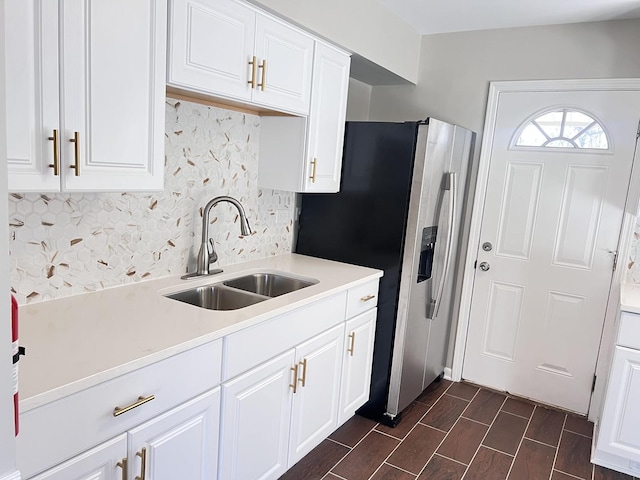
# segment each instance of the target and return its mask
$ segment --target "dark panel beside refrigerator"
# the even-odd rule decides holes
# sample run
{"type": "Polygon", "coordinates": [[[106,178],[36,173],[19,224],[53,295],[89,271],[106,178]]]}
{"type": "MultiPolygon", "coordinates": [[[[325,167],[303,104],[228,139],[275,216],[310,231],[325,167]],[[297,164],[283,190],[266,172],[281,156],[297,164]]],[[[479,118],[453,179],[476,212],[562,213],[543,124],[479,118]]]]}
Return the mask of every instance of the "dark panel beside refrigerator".
{"type": "Polygon", "coordinates": [[[347,122],[346,128],[340,192],[335,194],[302,194],[296,253],[380,269],[385,271],[380,283],[370,399],[358,412],[363,415],[380,421],[385,419],[394,331],[406,226],[415,151],[418,123],[347,122]]]}

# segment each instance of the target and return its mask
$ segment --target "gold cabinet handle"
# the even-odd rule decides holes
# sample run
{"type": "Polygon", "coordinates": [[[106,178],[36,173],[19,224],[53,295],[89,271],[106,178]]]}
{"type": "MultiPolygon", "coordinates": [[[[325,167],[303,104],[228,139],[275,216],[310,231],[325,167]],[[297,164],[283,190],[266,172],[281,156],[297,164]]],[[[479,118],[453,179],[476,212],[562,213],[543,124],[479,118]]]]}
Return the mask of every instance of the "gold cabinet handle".
{"type": "Polygon", "coordinates": [[[127,467],[128,469],[127,462],[128,464],[127,459],[126,457],[116,464],[116,466],[121,468],[122,470],[122,480],[127,480],[127,467]]]}
{"type": "Polygon", "coordinates": [[[266,65],[267,67],[266,59],[265,58],[257,68],[262,69],[261,76],[261,83],[258,83],[257,86],[260,87],[261,91],[265,91],[266,81],[266,65]]]}
{"type": "Polygon", "coordinates": [[[58,129],[53,129],[52,136],[48,137],[48,140],[53,141],[53,163],[48,165],[51,168],[53,168],[55,177],[59,175],[59,144],[58,129]]]}
{"type": "Polygon", "coordinates": [[[353,356],[354,354],[355,340],[355,332],[353,332],[349,335],[350,341],[350,346],[348,349],[349,354],[350,352],[350,356],[353,356]]]}
{"type": "Polygon", "coordinates": [[[298,380],[301,382],[301,386],[304,387],[305,387],[306,380],[307,364],[307,359],[305,358],[301,363],[300,361],[300,365],[302,365],[302,377],[298,380]]]}
{"type": "Polygon", "coordinates": [[[367,302],[375,298],[375,295],[366,295],[368,296],[361,297],[360,301],[363,302],[367,302]]]}
{"type": "Polygon", "coordinates": [[[74,143],[75,161],[75,165],[71,165],[70,168],[75,170],[75,176],[80,176],[80,134],[76,131],[74,134],[74,138],[70,139],[69,142],[74,143]]]}
{"type": "Polygon", "coordinates": [[[317,160],[315,157],[310,161],[312,168],[312,173],[310,177],[309,177],[313,184],[314,182],[315,184],[316,178],[317,164],[317,160]]]}
{"type": "Polygon", "coordinates": [[[295,366],[290,368],[290,369],[293,373],[293,383],[289,385],[293,390],[294,395],[297,391],[298,375],[298,365],[296,362],[295,366]]]}
{"type": "Polygon", "coordinates": [[[136,456],[140,457],[141,459],[140,476],[136,476],[134,480],[145,480],[146,476],[146,448],[143,447],[140,452],[136,452],[136,456]]]}
{"type": "Polygon", "coordinates": [[[116,406],[113,412],[113,416],[116,417],[138,407],[155,399],[155,395],[151,395],[147,397],[139,396],[136,402],[126,407],[120,407],[116,406]]]}
{"type": "Polygon", "coordinates": [[[251,73],[251,79],[246,83],[250,84],[253,90],[256,86],[256,70],[257,60],[256,56],[253,56],[251,61],[247,63],[252,66],[251,73]]]}

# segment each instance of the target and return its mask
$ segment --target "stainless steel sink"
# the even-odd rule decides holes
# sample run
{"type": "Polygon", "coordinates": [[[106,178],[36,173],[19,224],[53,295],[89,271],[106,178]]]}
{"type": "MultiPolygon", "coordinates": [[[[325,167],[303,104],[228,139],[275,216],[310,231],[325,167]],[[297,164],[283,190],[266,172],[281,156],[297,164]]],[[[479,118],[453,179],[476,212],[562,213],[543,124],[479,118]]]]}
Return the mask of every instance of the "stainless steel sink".
{"type": "Polygon", "coordinates": [[[168,298],[180,301],[203,308],[214,310],[234,310],[246,307],[263,301],[268,299],[268,297],[255,294],[248,292],[226,287],[221,284],[213,284],[199,287],[171,294],[164,295],[168,298]]]}
{"type": "Polygon", "coordinates": [[[299,290],[318,283],[317,280],[303,280],[291,277],[273,273],[256,273],[236,278],[222,282],[227,286],[269,297],[275,297],[299,290]]]}

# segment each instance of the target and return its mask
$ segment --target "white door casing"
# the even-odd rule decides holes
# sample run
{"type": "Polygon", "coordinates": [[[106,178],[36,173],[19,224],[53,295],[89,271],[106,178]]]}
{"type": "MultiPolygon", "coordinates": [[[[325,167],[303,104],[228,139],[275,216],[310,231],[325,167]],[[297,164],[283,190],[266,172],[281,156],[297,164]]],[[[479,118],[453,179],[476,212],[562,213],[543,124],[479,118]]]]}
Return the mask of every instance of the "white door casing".
{"type": "MultiPolygon", "coordinates": [[[[534,88],[501,92],[495,99],[493,122],[486,127],[483,155],[487,183],[478,189],[476,201],[483,200],[480,208],[474,207],[474,220],[480,215],[482,222],[474,239],[472,232],[468,258],[490,264],[490,271],[475,270],[474,298],[465,305],[464,289],[461,316],[469,312],[465,359],[462,375],[465,379],[582,413],[588,409],[594,372],[610,288],[614,253],[617,249],[631,171],[640,107],[640,92],[586,88],[578,82],[572,88],[538,91],[534,88]],[[513,147],[517,128],[538,114],[564,108],[586,112],[602,124],[609,138],[609,150],[513,147]],[[480,246],[487,241],[493,245],[492,251],[484,251],[480,246]]],[[[467,265],[466,293],[469,297],[469,274],[467,265]]],[[[466,329],[466,321],[461,321],[458,326],[466,329]]]]}

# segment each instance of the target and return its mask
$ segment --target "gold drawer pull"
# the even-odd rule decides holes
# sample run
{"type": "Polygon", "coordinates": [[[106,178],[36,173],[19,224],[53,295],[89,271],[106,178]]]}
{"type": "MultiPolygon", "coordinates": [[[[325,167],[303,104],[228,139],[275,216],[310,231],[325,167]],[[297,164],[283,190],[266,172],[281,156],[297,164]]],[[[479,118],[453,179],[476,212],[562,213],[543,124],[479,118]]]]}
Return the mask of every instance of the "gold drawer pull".
{"type": "Polygon", "coordinates": [[[76,131],[74,134],[74,138],[70,139],[69,142],[74,143],[74,148],[75,164],[70,166],[71,169],[75,169],[75,176],[79,176],[80,174],[80,134],[76,131]]]}
{"type": "Polygon", "coordinates": [[[127,467],[128,469],[127,463],[127,459],[126,457],[116,464],[116,466],[121,468],[122,470],[122,480],[127,480],[127,467]]]}
{"type": "Polygon", "coordinates": [[[350,341],[350,348],[348,348],[348,352],[350,353],[350,356],[353,356],[354,354],[355,340],[355,332],[353,332],[349,335],[350,341]]]}
{"type": "Polygon", "coordinates": [[[300,382],[302,387],[305,387],[306,380],[307,364],[307,360],[306,358],[300,363],[302,366],[302,378],[299,379],[300,382]]]}
{"type": "Polygon", "coordinates": [[[252,66],[251,77],[251,79],[246,83],[250,84],[253,90],[256,86],[256,67],[257,61],[256,56],[253,56],[251,61],[247,63],[252,66]]]}
{"type": "Polygon", "coordinates": [[[113,416],[116,417],[125,413],[142,405],[155,399],[155,395],[151,395],[147,397],[141,396],[138,397],[138,401],[128,406],[123,408],[116,406],[113,412],[113,416]]]}
{"type": "Polygon", "coordinates": [[[363,302],[367,302],[375,298],[377,296],[373,295],[366,295],[368,296],[361,297],[360,301],[363,302]]]}
{"type": "Polygon", "coordinates": [[[317,159],[314,157],[310,163],[311,163],[312,167],[312,173],[310,177],[309,178],[311,179],[312,183],[315,183],[316,179],[317,159]]]}
{"type": "Polygon", "coordinates": [[[260,87],[261,91],[265,91],[266,81],[266,59],[263,59],[262,64],[257,67],[262,70],[261,79],[261,83],[258,83],[257,86],[260,87]]]}
{"type": "Polygon", "coordinates": [[[54,176],[59,176],[59,145],[58,130],[54,129],[51,137],[48,137],[48,140],[53,141],[53,163],[48,165],[51,169],[52,167],[54,171],[54,176]]]}
{"type": "Polygon", "coordinates": [[[290,368],[290,369],[293,373],[293,383],[289,385],[293,390],[294,395],[297,391],[298,375],[298,365],[296,362],[295,366],[290,368]]]}
{"type": "Polygon", "coordinates": [[[140,476],[136,476],[134,480],[145,480],[146,476],[146,448],[142,447],[141,452],[136,452],[136,456],[140,456],[141,460],[140,476]]]}

